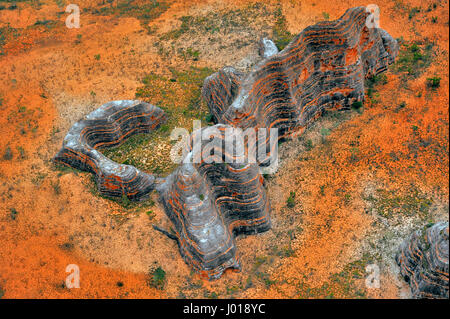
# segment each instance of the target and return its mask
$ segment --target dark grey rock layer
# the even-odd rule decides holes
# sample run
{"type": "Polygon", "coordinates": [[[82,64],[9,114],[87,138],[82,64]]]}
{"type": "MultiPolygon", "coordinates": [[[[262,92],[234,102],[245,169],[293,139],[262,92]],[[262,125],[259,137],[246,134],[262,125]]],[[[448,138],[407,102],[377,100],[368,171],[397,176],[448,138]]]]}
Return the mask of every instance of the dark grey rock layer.
{"type": "MultiPolygon", "coordinates": [[[[230,67],[225,68],[207,78],[204,84],[202,93],[211,112],[219,122],[242,128],[277,127],[280,131],[279,138],[291,135],[295,131],[301,131],[311,122],[327,110],[350,108],[354,102],[364,101],[364,79],[386,70],[389,64],[393,63],[398,53],[398,44],[387,32],[378,28],[367,28],[366,23],[369,14],[364,7],[351,8],[337,21],[323,22],[307,28],[294,38],[286,48],[277,54],[268,54],[268,58],[259,63],[250,73],[245,75],[230,67]]],[[[263,46],[262,52],[271,51],[263,46]]]]}
{"type": "Polygon", "coordinates": [[[144,102],[126,100],[110,102],[103,105],[72,126],[64,140],[62,148],[54,158],[55,162],[95,174],[99,191],[105,195],[115,197],[125,196],[133,200],[145,199],[154,188],[155,177],[139,170],[135,166],[119,164],[105,157],[98,149],[121,145],[130,136],[140,133],[148,133],[158,128],[167,118],[161,109],[144,102]]]}
{"type": "Polygon", "coordinates": [[[449,299],[449,223],[440,222],[433,225],[417,231],[412,234],[408,239],[403,242],[398,253],[395,258],[397,263],[400,267],[401,274],[411,288],[413,298],[430,298],[434,299],[439,298],[449,299]]]}
{"type": "MultiPolygon", "coordinates": [[[[364,79],[383,71],[393,62],[398,52],[398,43],[383,30],[366,27],[366,21],[369,15],[363,6],[348,10],[339,20],[316,24],[307,28],[297,36],[283,51],[279,52],[270,40],[262,39],[259,50],[263,60],[246,75],[229,66],[205,79],[202,92],[211,113],[219,124],[193,133],[185,162],[157,187],[167,215],[174,225],[174,234],[164,231],[178,242],[182,256],[189,265],[206,277],[212,279],[219,278],[226,268],[240,268],[234,238],[237,234],[262,232],[270,229],[269,206],[260,171],[261,167],[268,164],[267,159],[251,162],[247,159],[240,161],[242,154],[233,155],[223,148],[224,132],[227,128],[256,129],[278,128],[281,138],[300,132],[326,110],[349,108],[355,102],[364,101],[364,79]],[[197,154],[193,141],[196,135],[218,129],[219,135],[213,148],[222,152],[220,157],[202,156],[200,161],[195,160],[197,154]]],[[[117,164],[104,157],[96,148],[118,145],[131,134],[154,130],[166,118],[161,110],[148,104],[134,101],[110,102],[89,115],[87,119],[76,123],[67,136],[62,149],[55,160],[96,174],[100,190],[110,196],[127,196],[132,199],[142,199],[154,186],[154,177],[144,173],[131,166],[117,164]]],[[[261,138],[250,145],[243,145],[244,152],[265,145],[269,157],[272,152],[261,138]]]]}

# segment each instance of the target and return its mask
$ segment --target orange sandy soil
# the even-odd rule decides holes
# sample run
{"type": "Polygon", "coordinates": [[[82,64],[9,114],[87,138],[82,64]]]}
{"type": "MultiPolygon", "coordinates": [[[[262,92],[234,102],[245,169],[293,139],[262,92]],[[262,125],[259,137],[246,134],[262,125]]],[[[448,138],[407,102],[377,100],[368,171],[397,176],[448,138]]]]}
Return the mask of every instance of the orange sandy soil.
{"type": "MultiPolygon", "coordinates": [[[[327,116],[299,137],[280,145],[281,164],[277,173],[266,180],[272,207],[273,229],[264,234],[237,238],[237,244],[242,266],[242,272],[226,272],[220,280],[208,283],[192,273],[182,260],[175,243],[152,229],[151,224],[168,225],[160,204],[151,208],[155,216],[151,218],[141,210],[125,208],[117,203],[98,196],[88,173],[59,171],[50,161],[60,147],[65,134],[73,123],[105,102],[122,99],[133,99],[143,77],[150,72],[167,71],[168,66],[206,66],[217,69],[227,64],[235,65],[256,50],[256,42],[234,50],[231,42],[226,44],[234,51],[209,52],[209,46],[202,49],[197,62],[174,56],[162,56],[154,44],[160,35],[180,26],[180,16],[201,15],[212,11],[242,8],[255,1],[198,1],[168,1],[168,9],[149,23],[150,34],[143,27],[143,22],[131,16],[102,16],[82,11],[80,29],[68,29],[63,25],[66,15],[56,1],[18,2],[18,10],[0,10],[0,26],[16,30],[6,33],[0,58],[0,292],[3,298],[272,298],[408,298],[408,289],[399,277],[391,256],[402,239],[414,229],[429,222],[448,219],[448,153],[449,141],[448,96],[449,22],[447,1],[376,1],[381,10],[380,25],[394,37],[410,41],[426,41],[434,43],[432,64],[417,78],[408,78],[406,83],[398,72],[387,71],[387,83],[376,86],[375,96],[366,100],[363,113],[352,111],[339,118],[327,116]],[[369,262],[380,265],[381,289],[370,289],[364,287],[364,268],[369,262]],[[76,264],[80,267],[81,289],[66,289],[64,285],[67,264],[76,264]],[[158,266],[166,270],[166,282],[163,290],[150,287],[148,271],[158,266]],[[441,77],[439,88],[432,90],[426,86],[427,77],[441,77]],[[396,200],[409,205],[391,210],[388,218],[381,213],[396,200]],[[425,217],[415,210],[425,199],[427,213],[425,217]],[[295,192],[293,208],[286,205],[291,192],[295,192]],[[51,26],[34,25],[42,20],[52,20],[51,26]],[[412,17],[408,16],[414,6],[422,9],[412,17]],[[380,194],[392,194],[383,199],[380,194]]],[[[347,8],[368,4],[363,1],[260,1],[270,8],[280,5],[290,32],[295,34],[324,18],[337,19],[347,8]]],[[[99,7],[104,1],[84,1],[82,9],[99,7]]],[[[205,35],[201,43],[209,43],[205,35]]]]}

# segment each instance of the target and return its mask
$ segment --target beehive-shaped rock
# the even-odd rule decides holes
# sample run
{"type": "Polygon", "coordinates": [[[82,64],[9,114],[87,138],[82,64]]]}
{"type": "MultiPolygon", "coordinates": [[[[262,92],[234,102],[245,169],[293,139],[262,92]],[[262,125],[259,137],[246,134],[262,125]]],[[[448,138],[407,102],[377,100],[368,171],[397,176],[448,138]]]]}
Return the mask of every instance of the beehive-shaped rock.
{"type": "Polygon", "coordinates": [[[433,225],[417,231],[412,234],[408,239],[404,241],[396,258],[397,263],[400,267],[401,274],[405,280],[410,285],[413,298],[442,298],[449,299],[449,223],[440,222],[433,225]]]}

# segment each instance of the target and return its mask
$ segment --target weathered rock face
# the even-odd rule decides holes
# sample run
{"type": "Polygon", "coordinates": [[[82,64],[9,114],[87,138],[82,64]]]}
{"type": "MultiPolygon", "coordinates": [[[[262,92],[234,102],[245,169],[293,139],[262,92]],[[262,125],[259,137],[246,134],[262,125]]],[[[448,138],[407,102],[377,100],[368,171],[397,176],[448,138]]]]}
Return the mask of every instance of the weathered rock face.
{"type": "MultiPolygon", "coordinates": [[[[202,92],[210,110],[218,122],[242,128],[273,127],[279,128],[281,138],[304,128],[325,110],[345,108],[349,108],[353,103],[364,99],[364,79],[387,69],[388,65],[393,62],[398,52],[398,43],[382,29],[366,27],[366,22],[368,15],[364,7],[350,9],[337,21],[323,22],[305,29],[279,54],[267,54],[269,57],[261,62],[247,76],[237,72],[232,68],[227,67],[212,75],[205,80],[202,92]]],[[[262,43],[262,52],[270,52],[269,46],[262,43]]]]}
{"type": "MultiPolygon", "coordinates": [[[[188,154],[183,164],[171,174],[163,184],[157,188],[161,195],[161,199],[169,218],[175,226],[175,231],[181,253],[186,262],[208,279],[214,279],[219,278],[226,268],[240,268],[236,253],[234,236],[242,233],[253,234],[270,229],[269,206],[258,164],[246,161],[243,152],[233,154],[224,149],[225,130],[232,127],[225,125],[219,124],[212,127],[204,128],[193,133],[191,142],[199,135],[210,136],[214,130],[215,137],[212,141],[206,140],[201,141],[201,154],[195,152],[193,144],[189,145],[188,154]],[[199,154],[198,161],[194,158],[199,154]]],[[[244,150],[243,145],[239,145],[240,150],[244,150]]],[[[232,146],[237,148],[236,143],[232,146]]]]}
{"type": "MultiPolygon", "coordinates": [[[[167,215],[174,225],[175,234],[162,231],[178,241],[181,254],[188,264],[210,279],[219,278],[226,268],[240,268],[233,236],[238,234],[263,232],[270,229],[269,206],[260,171],[261,167],[267,166],[274,150],[268,141],[270,134],[258,136],[252,145],[236,145],[242,152],[233,154],[224,148],[225,130],[229,128],[264,130],[275,128],[279,129],[278,139],[296,132],[300,132],[325,110],[348,108],[354,103],[364,100],[364,79],[385,70],[394,60],[398,52],[397,42],[381,29],[366,27],[366,20],[369,16],[364,7],[349,9],[338,21],[324,22],[305,29],[281,53],[269,39],[261,40],[259,52],[263,60],[248,74],[241,73],[229,66],[205,79],[202,93],[211,112],[219,124],[194,132],[183,164],[156,186],[167,215]],[[215,129],[217,139],[210,144],[201,140],[200,160],[195,160],[199,153],[196,149],[195,137],[204,134],[208,135],[215,129]],[[251,162],[245,155],[251,148],[259,150],[264,146],[267,156],[251,162]],[[211,146],[222,155],[217,157],[204,153],[211,150],[211,146]]],[[[65,139],[62,149],[54,160],[77,168],[95,173],[102,193],[112,196],[127,196],[131,199],[142,199],[155,186],[154,177],[144,173],[131,166],[114,163],[98,152],[97,148],[119,145],[126,137],[138,132],[148,132],[158,127],[165,119],[163,112],[152,105],[135,101],[120,101],[106,104],[83,120],[74,125],[65,139]]]]}
{"type": "MultiPolygon", "coordinates": [[[[283,51],[279,52],[270,40],[262,39],[258,53],[264,58],[247,76],[231,67],[226,67],[205,79],[202,94],[217,122],[225,124],[221,128],[229,126],[245,129],[279,128],[279,139],[304,128],[324,111],[330,109],[349,108],[353,102],[364,100],[364,79],[387,69],[398,53],[398,44],[384,30],[366,27],[367,12],[364,7],[349,9],[338,21],[324,22],[306,29],[295,38],[283,51]]],[[[260,232],[268,229],[270,225],[267,202],[258,165],[265,165],[266,161],[260,161],[256,164],[248,164],[241,169],[231,164],[219,164],[221,157],[210,164],[185,164],[171,175],[162,188],[162,199],[169,217],[174,223],[182,255],[188,263],[211,278],[218,278],[227,267],[239,268],[235,254],[236,250],[232,236],[241,232],[260,232]]],[[[268,144],[257,137],[255,148],[268,144]]]]}
{"type": "Polygon", "coordinates": [[[54,158],[55,162],[64,164],[74,168],[90,172],[95,174],[99,190],[104,195],[116,197],[126,196],[130,199],[137,200],[145,198],[154,188],[154,177],[137,169],[134,166],[119,164],[109,159],[99,152],[97,149],[121,145],[129,136],[140,133],[148,133],[158,128],[167,118],[161,109],[147,103],[136,101],[125,100],[110,102],[102,106],[88,115],[85,119],[74,124],[69,131],[64,140],[62,148],[54,158]]]}
{"type": "Polygon", "coordinates": [[[414,298],[449,298],[449,223],[439,222],[430,227],[415,232],[401,245],[399,253],[395,256],[397,264],[400,266],[400,271],[405,281],[409,283],[414,298]]]}

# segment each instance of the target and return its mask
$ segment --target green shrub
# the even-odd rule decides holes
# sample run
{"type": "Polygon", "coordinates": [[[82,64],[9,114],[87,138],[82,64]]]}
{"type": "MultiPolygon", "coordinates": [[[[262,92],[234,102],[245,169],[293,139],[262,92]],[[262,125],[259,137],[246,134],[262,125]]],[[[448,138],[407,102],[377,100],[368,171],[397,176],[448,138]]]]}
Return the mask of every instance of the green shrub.
{"type": "Polygon", "coordinates": [[[286,204],[288,208],[292,208],[295,207],[295,199],[296,193],[293,191],[291,191],[289,196],[286,202],[286,204]]]}
{"type": "Polygon", "coordinates": [[[166,272],[160,267],[159,267],[154,270],[155,271],[150,272],[149,277],[150,275],[149,281],[149,285],[154,288],[161,290],[164,288],[166,281],[166,272]]]}
{"type": "Polygon", "coordinates": [[[430,78],[427,78],[427,86],[433,89],[435,89],[439,87],[440,86],[440,82],[441,78],[439,77],[434,77],[430,78]]]}
{"type": "Polygon", "coordinates": [[[214,116],[211,114],[207,114],[205,117],[205,121],[208,123],[214,122],[214,116]]]}
{"type": "Polygon", "coordinates": [[[414,7],[410,10],[409,15],[409,17],[408,17],[411,21],[412,17],[413,19],[415,15],[420,12],[420,8],[418,7],[414,7]]]}
{"type": "Polygon", "coordinates": [[[307,151],[313,150],[311,149],[314,147],[313,143],[311,139],[308,139],[304,144],[305,147],[307,151]]]}
{"type": "Polygon", "coordinates": [[[5,151],[3,157],[4,160],[12,160],[13,156],[11,148],[8,146],[5,151]]]}
{"type": "Polygon", "coordinates": [[[357,110],[361,109],[363,107],[363,103],[360,101],[355,101],[352,105],[352,109],[357,110]]]}
{"type": "Polygon", "coordinates": [[[275,12],[276,21],[274,26],[272,30],[273,32],[273,40],[276,45],[280,51],[284,49],[292,40],[295,36],[292,34],[287,30],[286,19],[282,12],[281,8],[279,6],[275,12]]]}
{"type": "Polygon", "coordinates": [[[12,220],[16,220],[18,213],[16,209],[15,208],[11,208],[10,211],[10,217],[12,220]]]}

